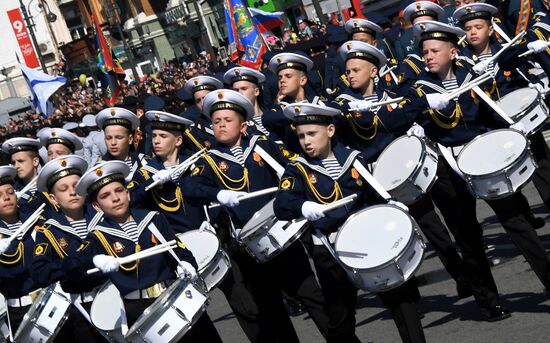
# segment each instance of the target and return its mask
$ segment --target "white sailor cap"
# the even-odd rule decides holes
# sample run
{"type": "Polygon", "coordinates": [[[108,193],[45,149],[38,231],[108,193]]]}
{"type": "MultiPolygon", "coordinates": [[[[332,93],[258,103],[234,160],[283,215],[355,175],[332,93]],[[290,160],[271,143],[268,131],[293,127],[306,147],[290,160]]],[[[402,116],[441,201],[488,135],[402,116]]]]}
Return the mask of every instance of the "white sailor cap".
{"type": "Polygon", "coordinates": [[[70,131],[75,129],[79,127],[79,125],[77,123],[73,122],[68,122],[64,124],[62,128],[65,130],[70,131]]]}
{"type": "Polygon", "coordinates": [[[152,129],[156,129],[170,131],[175,131],[182,132],[188,127],[194,123],[190,120],[182,117],[171,113],[159,111],[147,111],[145,114],[146,118],[151,121],[152,129]]]}
{"type": "Polygon", "coordinates": [[[456,20],[462,23],[472,20],[477,19],[484,19],[491,20],[495,14],[499,11],[497,8],[489,4],[483,3],[472,3],[470,4],[466,4],[455,10],[452,16],[456,20]]]}
{"type": "Polygon", "coordinates": [[[254,115],[254,108],[251,102],[241,94],[235,91],[226,89],[220,89],[210,93],[203,99],[203,113],[211,117],[214,112],[218,110],[228,109],[233,110],[243,115],[249,121],[254,115]]]}
{"type": "Polygon", "coordinates": [[[47,128],[38,132],[38,137],[42,146],[46,147],[50,145],[55,143],[62,144],[66,146],[74,152],[78,150],[82,149],[82,142],[77,136],[70,132],[64,129],[58,128],[47,128]]]}
{"type": "Polygon", "coordinates": [[[403,17],[406,22],[412,22],[416,18],[423,16],[429,16],[433,18],[437,21],[442,20],[445,16],[445,10],[440,6],[430,1],[417,1],[408,5],[404,10],[403,17]]]}
{"type": "Polygon", "coordinates": [[[413,28],[413,32],[416,39],[420,42],[427,40],[432,40],[432,39],[445,41],[452,42],[456,44],[460,37],[466,34],[463,30],[457,27],[443,23],[435,21],[421,21],[414,24],[413,28]]]}
{"type": "Polygon", "coordinates": [[[44,165],[39,172],[36,185],[39,192],[48,192],[55,183],[62,178],[71,175],[77,175],[81,176],[87,171],[88,164],[84,158],[76,155],[68,155],[53,159],[44,165]]]}
{"type": "Polygon", "coordinates": [[[82,196],[92,195],[104,186],[115,181],[119,181],[123,184],[126,184],[125,179],[128,175],[130,171],[129,167],[125,162],[116,160],[106,161],[96,164],[83,174],[76,186],[77,193],[82,196]]]}
{"type": "Polygon", "coordinates": [[[277,54],[270,59],[269,64],[269,69],[276,74],[281,70],[290,68],[300,70],[306,72],[312,69],[313,65],[313,61],[307,57],[303,55],[295,53],[285,53],[287,52],[277,54]]]}
{"type": "Polygon", "coordinates": [[[15,178],[17,173],[15,167],[14,167],[10,165],[6,165],[4,166],[0,166],[0,186],[7,184],[12,184],[15,182],[15,178]]]}
{"type": "Polygon", "coordinates": [[[231,85],[236,82],[241,81],[248,81],[259,85],[265,81],[265,76],[260,72],[256,70],[246,67],[239,66],[230,69],[224,73],[223,79],[226,84],[231,85]]]}
{"type": "Polygon", "coordinates": [[[96,121],[96,116],[93,114],[87,114],[82,117],[81,124],[86,127],[92,127],[97,126],[96,121]]]}
{"type": "Polygon", "coordinates": [[[208,90],[212,91],[218,89],[220,89],[224,87],[222,82],[215,78],[210,76],[201,75],[201,76],[194,77],[190,79],[186,82],[184,86],[184,90],[190,94],[193,94],[198,91],[203,90],[208,90]]]}
{"type": "Polygon", "coordinates": [[[351,35],[355,33],[359,33],[362,32],[367,33],[373,36],[376,36],[376,34],[382,32],[383,30],[379,25],[371,21],[365,19],[357,18],[354,18],[347,20],[344,27],[346,32],[351,35]]]}
{"type": "Polygon", "coordinates": [[[387,64],[387,59],[383,52],[371,45],[367,43],[360,41],[349,41],[343,44],[342,44],[338,51],[342,59],[346,61],[349,59],[362,59],[368,61],[372,63],[380,69],[387,64]]]}
{"type": "Polygon", "coordinates": [[[38,139],[35,139],[23,137],[17,137],[6,140],[2,145],[2,151],[7,154],[11,155],[18,152],[25,151],[33,151],[37,152],[40,147],[40,143],[38,139]]]}
{"type": "Polygon", "coordinates": [[[339,110],[319,104],[303,103],[294,103],[286,106],[283,111],[284,115],[295,123],[295,125],[312,124],[327,124],[332,123],[332,118],[342,114],[339,110]]]}
{"type": "Polygon", "coordinates": [[[111,108],[106,108],[100,111],[95,118],[95,125],[96,125],[103,130],[110,125],[119,125],[125,127],[129,130],[133,132],[139,126],[140,122],[139,118],[131,111],[123,108],[115,107],[109,107],[111,108]]]}

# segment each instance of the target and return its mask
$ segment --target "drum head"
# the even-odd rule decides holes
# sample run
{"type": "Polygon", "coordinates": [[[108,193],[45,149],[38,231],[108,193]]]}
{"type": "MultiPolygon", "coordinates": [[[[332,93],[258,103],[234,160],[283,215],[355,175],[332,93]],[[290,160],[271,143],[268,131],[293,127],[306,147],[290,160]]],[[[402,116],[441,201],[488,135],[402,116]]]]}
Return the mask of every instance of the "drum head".
{"type": "Polygon", "coordinates": [[[120,329],[122,322],[122,309],[124,306],[119,290],[108,280],[100,289],[94,298],[91,306],[90,315],[93,324],[99,329],[108,331],[120,329]]]}
{"type": "Polygon", "coordinates": [[[502,129],[489,132],[477,137],[463,148],[458,157],[457,163],[460,170],[464,173],[469,175],[478,176],[485,175],[500,171],[509,166],[519,158],[523,153],[527,146],[527,139],[520,133],[516,131],[508,129],[502,129]]]}
{"type": "Polygon", "coordinates": [[[409,215],[394,206],[386,205],[376,205],[363,210],[352,215],[348,219],[340,229],[335,242],[335,248],[336,254],[341,261],[348,266],[357,269],[367,269],[381,266],[394,259],[402,252],[410,240],[413,233],[413,225],[409,215]]]}
{"type": "Polygon", "coordinates": [[[192,253],[198,265],[199,270],[205,268],[217,254],[220,248],[220,244],[218,238],[212,232],[206,231],[201,232],[198,230],[193,230],[183,233],[177,234],[178,237],[192,253]]]}
{"type": "Polygon", "coordinates": [[[537,90],[530,88],[521,88],[509,93],[496,102],[508,115],[513,117],[528,108],[532,103],[536,101],[539,95],[537,90]]]}
{"type": "Polygon", "coordinates": [[[244,238],[251,233],[255,232],[257,228],[263,224],[266,221],[274,217],[274,212],[273,207],[274,199],[272,199],[252,216],[252,217],[246,224],[241,231],[240,236],[244,238]]]}
{"type": "Polygon", "coordinates": [[[378,159],[373,172],[373,175],[380,184],[388,191],[394,189],[405,181],[415,170],[422,156],[423,148],[421,140],[414,136],[402,136],[393,141],[382,153],[378,159]]]}

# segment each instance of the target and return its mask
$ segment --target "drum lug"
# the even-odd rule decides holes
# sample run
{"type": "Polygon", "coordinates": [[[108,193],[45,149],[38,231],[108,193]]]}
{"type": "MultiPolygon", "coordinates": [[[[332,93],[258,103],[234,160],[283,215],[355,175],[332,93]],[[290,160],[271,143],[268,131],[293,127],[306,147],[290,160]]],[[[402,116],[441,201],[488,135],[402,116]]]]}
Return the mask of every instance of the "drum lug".
{"type": "Polygon", "coordinates": [[[358,288],[363,289],[364,289],[364,285],[361,276],[358,274],[356,269],[354,269],[352,270],[354,283],[356,284],[358,288]]]}
{"type": "Polygon", "coordinates": [[[397,264],[397,260],[395,260],[393,261],[396,268],[396,269],[402,278],[404,282],[405,281],[405,277],[403,272],[398,263],[397,264]]]}
{"type": "Polygon", "coordinates": [[[426,242],[424,238],[420,233],[418,230],[419,229],[414,229],[414,231],[416,235],[419,239],[421,246],[424,249],[426,249],[427,245],[426,246],[426,242]]]}

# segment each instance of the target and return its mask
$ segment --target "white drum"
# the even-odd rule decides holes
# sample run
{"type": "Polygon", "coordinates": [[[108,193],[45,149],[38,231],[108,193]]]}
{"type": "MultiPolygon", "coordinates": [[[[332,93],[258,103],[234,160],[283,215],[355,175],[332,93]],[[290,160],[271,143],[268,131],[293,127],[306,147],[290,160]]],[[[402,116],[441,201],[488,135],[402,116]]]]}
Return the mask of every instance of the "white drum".
{"type": "Polygon", "coordinates": [[[198,273],[204,281],[208,292],[221,283],[231,268],[231,264],[228,256],[222,248],[219,240],[214,233],[207,231],[192,230],[184,233],[177,234],[178,237],[192,253],[198,265],[198,273]]]}
{"type": "Polygon", "coordinates": [[[308,222],[305,218],[301,220],[283,221],[279,220],[275,217],[273,207],[274,199],[273,199],[253,215],[240,232],[238,238],[248,252],[259,263],[263,263],[274,257],[283,251],[298,239],[307,230],[308,222]]]}
{"type": "Polygon", "coordinates": [[[539,130],[544,124],[548,118],[549,113],[548,108],[544,103],[540,94],[536,89],[528,88],[520,88],[504,96],[498,101],[495,103],[500,107],[516,122],[522,122],[525,126],[529,135],[539,130]]]}
{"type": "Polygon", "coordinates": [[[334,243],[334,254],[346,271],[351,280],[358,288],[374,292],[380,292],[399,286],[411,278],[420,266],[423,259],[425,244],[418,230],[418,225],[410,215],[398,207],[391,205],[377,205],[362,210],[351,215],[339,230],[334,243]]]}
{"type": "Polygon", "coordinates": [[[106,283],[102,285],[95,296],[90,309],[90,317],[93,324],[106,337],[112,342],[126,342],[126,341],[122,332],[122,325],[126,320],[124,317],[124,304],[119,291],[109,280],[106,283]]]}
{"type": "Polygon", "coordinates": [[[0,293],[0,342],[5,342],[7,338],[8,340],[9,334],[9,329],[7,321],[7,313],[6,300],[4,296],[0,293]]]}
{"type": "Polygon", "coordinates": [[[204,313],[208,304],[208,298],[200,286],[178,279],[164,292],[144,312],[132,326],[126,336],[127,340],[131,342],[147,342],[162,343],[174,342],[180,339],[204,313]]]}
{"type": "Polygon", "coordinates": [[[510,129],[501,129],[486,133],[477,137],[464,146],[457,159],[457,164],[465,179],[472,194],[479,198],[490,200],[505,197],[513,193],[530,180],[537,167],[536,163],[529,148],[529,140],[518,131],[510,129]]]}
{"type": "Polygon", "coordinates": [[[375,178],[393,198],[405,204],[411,204],[428,192],[437,179],[437,170],[438,156],[437,151],[429,143],[415,136],[401,136],[386,147],[379,157],[373,171],[373,175],[375,178]]]}
{"type": "Polygon", "coordinates": [[[53,340],[69,316],[69,310],[71,303],[69,294],[65,293],[61,288],[60,283],[55,283],[46,288],[41,290],[39,294],[25,315],[13,339],[18,342],[30,342],[45,343],[53,340]]]}

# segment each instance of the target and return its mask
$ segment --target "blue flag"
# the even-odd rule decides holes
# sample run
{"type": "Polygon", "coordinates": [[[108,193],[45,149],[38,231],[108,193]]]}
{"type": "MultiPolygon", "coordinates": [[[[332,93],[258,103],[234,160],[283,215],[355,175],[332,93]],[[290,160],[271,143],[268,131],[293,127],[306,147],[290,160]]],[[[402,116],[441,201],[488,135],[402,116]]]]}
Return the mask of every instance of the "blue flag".
{"type": "Polygon", "coordinates": [[[24,65],[20,64],[20,67],[30,89],[32,97],[33,106],[36,112],[42,114],[46,117],[53,113],[53,107],[48,105],[48,99],[62,86],[64,86],[67,81],[66,77],[58,76],[51,76],[40,71],[28,68],[24,65]]]}

